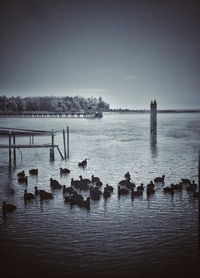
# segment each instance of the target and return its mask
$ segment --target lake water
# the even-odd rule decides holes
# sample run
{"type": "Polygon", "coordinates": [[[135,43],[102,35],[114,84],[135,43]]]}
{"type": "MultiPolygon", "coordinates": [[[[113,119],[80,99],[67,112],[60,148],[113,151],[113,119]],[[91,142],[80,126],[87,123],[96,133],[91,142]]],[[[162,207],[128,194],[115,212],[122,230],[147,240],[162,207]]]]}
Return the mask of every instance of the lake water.
{"type": "MultiPolygon", "coordinates": [[[[185,190],[175,192],[174,196],[164,193],[162,184],[156,185],[156,194],[147,198],[145,191],[142,197],[131,199],[131,195],[118,197],[117,190],[118,182],[124,178],[124,174],[129,171],[134,182],[138,185],[142,182],[146,185],[156,177],[165,174],[165,185],[179,182],[181,178],[189,178],[198,182],[198,151],[200,147],[200,114],[158,114],[158,132],[156,144],[151,142],[149,134],[149,128],[150,118],[149,114],[133,114],[105,113],[103,119],[30,119],[0,118],[0,127],[54,130],[57,131],[55,141],[63,152],[62,129],[69,125],[70,132],[70,158],[66,161],[61,159],[59,153],[55,150],[55,162],[49,162],[49,149],[23,149],[17,152],[17,164],[9,172],[8,165],[8,151],[0,148],[0,199],[1,205],[4,199],[17,206],[17,210],[4,217],[1,212],[0,222],[1,260],[1,271],[5,277],[17,277],[21,276],[40,277],[180,277],[184,274],[197,278],[198,254],[198,202],[185,190]],[[54,199],[42,202],[34,200],[25,204],[23,198],[25,186],[18,183],[16,173],[24,169],[26,173],[32,168],[39,168],[39,177],[29,176],[27,190],[33,193],[36,185],[41,189],[50,190],[49,179],[53,177],[69,187],[71,178],[78,179],[80,174],[85,178],[90,178],[92,174],[100,177],[104,185],[108,183],[114,187],[114,192],[108,200],[91,201],[91,210],[84,209],[77,206],[71,207],[64,202],[62,191],[54,191],[54,199]],[[59,167],[68,167],[72,172],[67,176],[60,176],[59,167]],[[81,169],[77,166],[78,162],[86,158],[88,159],[88,165],[86,169],[81,169]]],[[[51,136],[35,137],[34,143],[51,143],[51,136]]],[[[29,138],[16,137],[17,143],[29,143],[29,138]]],[[[8,143],[8,137],[0,137],[0,143],[8,143]]],[[[89,194],[84,191],[84,197],[89,194]]]]}

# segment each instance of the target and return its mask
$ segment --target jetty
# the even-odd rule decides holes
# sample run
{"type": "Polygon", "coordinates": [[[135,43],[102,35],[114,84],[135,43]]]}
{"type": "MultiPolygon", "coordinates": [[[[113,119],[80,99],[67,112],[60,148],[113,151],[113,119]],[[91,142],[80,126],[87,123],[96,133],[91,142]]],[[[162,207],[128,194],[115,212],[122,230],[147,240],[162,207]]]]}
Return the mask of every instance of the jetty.
{"type": "Polygon", "coordinates": [[[16,163],[16,149],[20,149],[41,148],[49,148],[50,152],[50,161],[54,161],[55,157],[54,150],[57,149],[62,159],[70,158],[69,157],[69,128],[68,125],[65,133],[65,129],[62,130],[63,134],[63,138],[64,156],[62,153],[58,144],[55,144],[54,139],[55,135],[55,131],[53,130],[49,131],[43,130],[17,129],[5,127],[0,127],[0,136],[8,136],[8,144],[0,144],[0,149],[8,149],[9,151],[9,167],[11,167],[12,161],[12,149],[13,151],[13,160],[15,165],[16,163]],[[48,136],[48,134],[51,138],[51,143],[37,144],[34,143],[34,137],[37,136],[48,136]],[[16,137],[23,136],[30,138],[29,142],[25,144],[16,143],[16,137]],[[66,134],[67,132],[67,151],[66,148],[66,134]]]}
{"type": "Polygon", "coordinates": [[[90,119],[97,118],[101,118],[103,117],[103,113],[101,111],[97,112],[44,112],[36,111],[38,112],[32,111],[30,112],[11,112],[1,113],[0,116],[1,118],[5,117],[18,118],[86,118],[90,119]]]}

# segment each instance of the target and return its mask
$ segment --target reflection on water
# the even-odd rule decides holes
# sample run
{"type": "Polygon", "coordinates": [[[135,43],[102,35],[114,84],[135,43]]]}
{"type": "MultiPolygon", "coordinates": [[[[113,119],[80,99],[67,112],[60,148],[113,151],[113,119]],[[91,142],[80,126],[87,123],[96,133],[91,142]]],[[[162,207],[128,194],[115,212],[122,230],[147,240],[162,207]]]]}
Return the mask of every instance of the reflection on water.
{"type": "Polygon", "coordinates": [[[156,158],[157,156],[157,134],[150,134],[150,145],[152,156],[152,158],[156,158]]]}
{"type": "MultiPolygon", "coordinates": [[[[7,277],[28,276],[33,277],[64,277],[68,275],[75,277],[151,277],[179,277],[184,274],[194,278],[198,263],[198,204],[186,190],[178,191],[173,194],[163,194],[163,184],[156,184],[156,194],[147,197],[146,190],[141,197],[132,198],[130,194],[118,198],[117,189],[118,182],[123,179],[124,174],[129,171],[134,182],[138,185],[143,182],[145,186],[156,177],[165,174],[166,178],[165,185],[178,182],[182,177],[197,181],[197,162],[196,151],[199,147],[199,115],[159,115],[159,123],[158,138],[149,139],[149,115],[121,114],[109,114],[100,120],[70,119],[0,119],[0,126],[15,126],[19,128],[27,128],[31,125],[33,129],[53,129],[62,130],[64,126],[70,125],[70,158],[65,162],[57,153],[55,162],[49,162],[49,152],[45,150],[22,150],[22,160],[18,151],[16,169],[8,170],[8,152],[0,149],[0,201],[6,200],[17,205],[17,210],[9,214],[6,218],[0,217],[1,251],[3,255],[1,270],[7,273],[7,277]],[[34,193],[34,187],[50,191],[50,177],[56,179],[63,185],[70,186],[71,178],[78,179],[81,174],[85,178],[91,178],[92,174],[100,177],[104,185],[108,183],[114,187],[114,191],[110,198],[106,200],[102,198],[98,201],[91,201],[91,210],[65,204],[61,189],[53,191],[54,199],[41,202],[38,198],[25,203],[23,199],[24,189],[27,188],[28,192],[34,193]],[[28,186],[17,182],[17,173],[23,170],[27,173],[32,168],[39,168],[38,177],[28,175],[28,186]],[[84,169],[78,168],[78,162],[88,158],[88,167],[84,169]],[[60,176],[60,167],[71,169],[71,174],[60,176]],[[190,130],[189,137],[187,127],[191,121],[193,126],[190,130]]],[[[55,141],[62,147],[62,132],[56,135],[55,141]]],[[[45,143],[47,138],[35,138],[35,143],[45,143]]],[[[89,194],[85,190],[84,197],[89,194]]]]}

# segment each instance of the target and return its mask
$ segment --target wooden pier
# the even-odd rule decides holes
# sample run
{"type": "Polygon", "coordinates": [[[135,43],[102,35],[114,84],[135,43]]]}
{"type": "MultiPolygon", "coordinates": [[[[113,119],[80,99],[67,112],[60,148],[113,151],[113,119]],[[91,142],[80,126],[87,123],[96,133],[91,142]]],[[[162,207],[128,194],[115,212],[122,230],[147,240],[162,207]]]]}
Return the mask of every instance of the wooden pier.
{"type": "Polygon", "coordinates": [[[69,157],[69,128],[67,125],[67,153],[66,150],[65,129],[63,129],[63,138],[64,152],[64,156],[62,153],[60,149],[59,145],[54,143],[54,139],[55,133],[53,130],[49,131],[34,130],[22,129],[14,129],[2,127],[0,127],[0,135],[7,136],[8,136],[8,144],[0,144],[0,149],[4,149],[7,148],[9,152],[9,167],[11,167],[12,161],[12,149],[13,151],[13,160],[15,165],[16,163],[16,149],[40,148],[49,148],[50,152],[50,161],[54,161],[55,160],[54,149],[57,149],[62,159],[70,158],[69,157]],[[51,143],[41,144],[34,144],[34,136],[43,136],[50,135],[51,137],[51,143]],[[16,136],[26,136],[30,137],[30,141],[28,144],[24,144],[16,143],[16,136]]]}
{"type": "Polygon", "coordinates": [[[102,112],[25,112],[21,113],[15,112],[8,112],[6,113],[0,114],[0,117],[4,117],[21,118],[102,118],[103,116],[102,112]]]}

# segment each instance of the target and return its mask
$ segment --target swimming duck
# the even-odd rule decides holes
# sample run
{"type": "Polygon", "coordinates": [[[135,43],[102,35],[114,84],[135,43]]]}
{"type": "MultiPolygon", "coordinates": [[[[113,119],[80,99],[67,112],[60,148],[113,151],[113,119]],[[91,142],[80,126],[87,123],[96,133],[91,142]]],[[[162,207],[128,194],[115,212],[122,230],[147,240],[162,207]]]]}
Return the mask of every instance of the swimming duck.
{"type": "Polygon", "coordinates": [[[106,190],[106,188],[104,188],[103,196],[105,199],[110,197],[111,195],[110,191],[106,190]]]}
{"type": "Polygon", "coordinates": [[[162,177],[156,177],[154,180],[155,183],[164,183],[165,175],[162,175],[162,177]]]}
{"type": "Polygon", "coordinates": [[[100,183],[101,182],[99,177],[95,177],[93,174],[91,177],[92,183],[100,183]]]}
{"type": "Polygon", "coordinates": [[[20,177],[25,177],[25,171],[24,170],[21,172],[17,173],[17,176],[20,177]]]}
{"type": "Polygon", "coordinates": [[[29,174],[32,175],[38,175],[38,169],[36,168],[37,169],[33,169],[29,170],[29,174]]]}
{"type": "Polygon", "coordinates": [[[38,187],[37,186],[33,187],[35,188],[35,195],[38,196],[39,195],[41,200],[46,199],[52,199],[53,198],[53,194],[44,190],[38,190],[38,187]]]}
{"type": "Polygon", "coordinates": [[[7,204],[5,200],[3,201],[2,210],[3,214],[5,217],[7,212],[12,212],[10,211],[16,210],[16,206],[12,204],[8,203],[7,204]]]}
{"type": "Polygon", "coordinates": [[[78,163],[79,168],[80,167],[84,167],[83,168],[87,166],[87,159],[84,160],[78,163]]]}
{"type": "Polygon", "coordinates": [[[69,169],[60,167],[60,172],[61,176],[63,174],[69,174],[70,172],[70,170],[69,169]]]}
{"type": "Polygon", "coordinates": [[[172,186],[167,186],[163,188],[164,193],[168,193],[173,194],[174,192],[173,184],[170,185],[172,186]]]}
{"type": "Polygon", "coordinates": [[[85,200],[80,201],[78,205],[81,207],[86,207],[84,208],[90,209],[90,197],[86,197],[88,198],[85,200]]]}
{"type": "Polygon", "coordinates": [[[126,179],[130,180],[131,178],[130,173],[128,172],[124,175],[125,179],[126,179]]]}
{"type": "Polygon", "coordinates": [[[124,195],[129,194],[129,190],[125,188],[120,188],[120,186],[118,186],[118,195],[124,195]]]}
{"type": "Polygon", "coordinates": [[[75,191],[72,186],[68,187],[67,188],[64,184],[63,187],[63,195],[65,193],[69,193],[70,195],[71,196],[75,191]]]}
{"type": "Polygon", "coordinates": [[[113,188],[114,190],[113,186],[109,186],[107,183],[106,186],[104,189],[105,192],[105,190],[109,192],[113,192],[113,188]]]}
{"type": "Polygon", "coordinates": [[[22,177],[19,177],[18,179],[18,183],[23,183],[27,184],[28,182],[28,177],[26,176],[22,177]]]}
{"type": "Polygon", "coordinates": [[[56,180],[52,178],[50,180],[50,185],[52,188],[53,189],[62,189],[62,185],[56,180]]]}
{"type": "Polygon", "coordinates": [[[34,199],[35,197],[35,195],[31,193],[27,193],[27,189],[25,189],[24,192],[24,199],[25,201],[34,199]]]}

